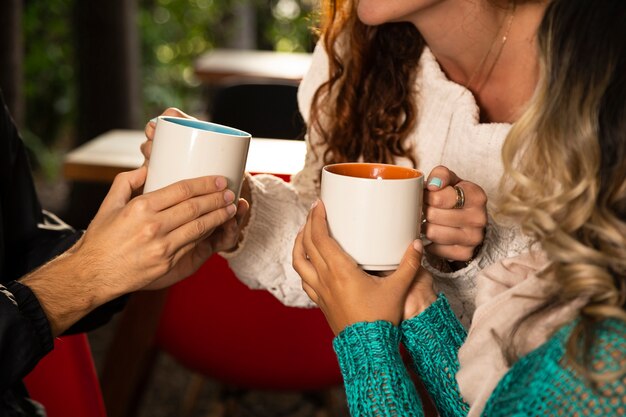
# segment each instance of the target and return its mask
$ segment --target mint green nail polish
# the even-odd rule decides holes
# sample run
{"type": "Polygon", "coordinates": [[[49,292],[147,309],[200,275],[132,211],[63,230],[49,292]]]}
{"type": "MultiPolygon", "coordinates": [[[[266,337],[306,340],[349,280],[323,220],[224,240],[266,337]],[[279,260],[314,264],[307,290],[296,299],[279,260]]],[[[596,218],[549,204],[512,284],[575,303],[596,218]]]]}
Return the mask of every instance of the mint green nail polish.
{"type": "Polygon", "coordinates": [[[442,181],[440,178],[434,177],[429,181],[428,185],[431,186],[441,187],[442,183],[442,181]]]}

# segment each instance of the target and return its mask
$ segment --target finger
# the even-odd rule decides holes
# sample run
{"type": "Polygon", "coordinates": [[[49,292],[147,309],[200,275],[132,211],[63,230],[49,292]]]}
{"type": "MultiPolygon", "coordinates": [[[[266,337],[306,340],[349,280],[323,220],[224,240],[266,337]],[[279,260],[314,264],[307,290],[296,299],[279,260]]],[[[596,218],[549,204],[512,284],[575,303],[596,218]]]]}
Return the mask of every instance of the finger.
{"type": "Polygon", "coordinates": [[[312,288],[314,287],[309,286],[306,282],[302,281],[302,287],[305,292],[309,297],[315,304],[319,304],[319,300],[320,298],[316,291],[312,288]]]}
{"type": "Polygon", "coordinates": [[[458,210],[435,208],[437,207],[427,206],[424,211],[426,221],[430,224],[440,225],[457,228],[468,227],[482,228],[486,226],[487,222],[487,214],[484,207],[470,207],[458,210]]]}
{"type": "Polygon", "coordinates": [[[331,237],[326,217],[325,206],[319,199],[319,203],[311,210],[311,237],[317,250],[324,260],[333,258],[333,265],[339,268],[353,267],[356,263],[341,247],[336,240],[331,237]]]}
{"type": "MultiPolygon", "coordinates": [[[[434,191],[427,190],[424,194],[424,199],[425,205],[446,209],[453,209],[457,202],[457,193],[453,186],[447,186],[434,191]]],[[[487,202],[487,197],[483,189],[477,185],[468,181],[460,181],[454,185],[461,187],[463,190],[465,198],[464,208],[475,207],[485,207],[487,202]]]]}
{"type": "Polygon", "coordinates": [[[242,225],[243,222],[245,218],[249,215],[250,207],[250,206],[247,200],[240,198],[237,206],[237,210],[236,219],[237,225],[242,225]]]}
{"type": "Polygon", "coordinates": [[[317,204],[319,204],[319,200],[317,199],[307,217],[307,220],[305,224],[302,232],[303,238],[302,238],[304,250],[306,256],[309,261],[317,271],[323,271],[327,270],[327,267],[322,256],[321,256],[315,243],[312,238],[313,233],[312,228],[312,215],[313,211],[317,204]]]}
{"type": "MultiPolygon", "coordinates": [[[[307,257],[307,255],[304,244],[304,231],[301,230],[296,237],[292,251],[292,265],[301,278],[303,283],[303,289],[305,284],[310,287],[317,287],[319,284],[319,278],[316,270],[307,257]]],[[[310,298],[312,296],[307,292],[310,298]]]]}
{"type": "MultiPolygon", "coordinates": [[[[197,119],[189,115],[177,108],[172,107],[165,110],[160,116],[166,116],[179,117],[191,119],[197,119]]],[[[158,119],[156,117],[147,122],[144,131],[146,137],[148,141],[152,141],[154,137],[154,133],[156,128],[157,122],[158,119]]]]}
{"type": "Polygon", "coordinates": [[[474,252],[475,246],[446,245],[435,244],[431,244],[424,249],[432,255],[445,259],[456,261],[466,261],[472,258],[474,252]]]}
{"type": "Polygon", "coordinates": [[[214,193],[191,198],[183,201],[169,208],[158,213],[155,217],[157,221],[161,224],[163,232],[168,232],[177,228],[212,211],[231,205],[227,210],[236,211],[236,207],[232,204],[236,195],[228,189],[223,191],[214,193]]]}
{"type": "Polygon", "coordinates": [[[193,257],[191,262],[193,263],[193,270],[190,274],[196,271],[215,251],[213,248],[212,242],[210,241],[211,235],[207,238],[201,239],[195,242],[193,257]]]}
{"type": "Polygon", "coordinates": [[[144,129],[144,133],[146,137],[147,141],[151,142],[153,140],[155,131],[156,130],[157,118],[154,118],[149,121],[146,124],[144,129]]]}
{"type": "Polygon", "coordinates": [[[134,192],[142,187],[145,182],[147,170],[144,166],[137,169],[121,173],[116,176],[109,191],[106,196],[101,206],[105,208],[118,207],[122,207],[129,202],[134,192]]]}
{"type": "Polygon", "coordinates": [[[427,186],[427,190],[434,191],[446,188],[449,185],[454,185],[460,180],[455,173],[444,166],[441,165],[434,168],[430,173],[426,182],[427,186]]]}
{"type": "Polygon", "coordinates": [[[464,228],[451,227],[429,223],[427,222],[422,229],[427,239],[437,244],[450,245],[475,246],[481,243],[484,237],[484,228],[480,227],[476,228],[472,227],[462,227],[464,228]]]}
{"type": "Polygon", "coordinates": [[[143,156],[144,156],[144,160],[143,165],[147,165],[151,155],[153,142],[151,140],[147,140],[149,141],[143,142],[140,146],[140,150],[143,156]]]}
{"type": "Polygon", "coordinates": [[[197,178],[179,181],[161,189],[153,191],[143,195],[149,202],[150,207],[157,212],[173,206],[185,200],[198,196],[224,190],[226,188],[227,182],[225,178],[220,176],[207,176],[197,178]]]}
{"type": "Polygon", "coordinates": [[[195,117],[191,116],[179,109],[174,107],[170,107],[165,110],[161,115],[161,116],[165,116],[178,117],[190,119],[197,120],[195,117]]]}
{"type": "Polygon", "coordinates": [[[397,269],[389,278],[397,282],[400,287],[404,290],[408,289],[417,273],[421,265],[421,260],[423,252],[423,246],[419,240],[414,240],[406,250],[400,263],[397,269]]]}
{"type": "Polygon", "coordinates": [[[172,252],[176,252],[191,242],[195,242],[203,239],[210,235],[216,228],[224,224],[235,215],[235,207],[232,205],[212,211],[196,219],[182,225],[168,234],[167,239],[172,252]]]}
{"type": "Polygon", "coordinates": [[[213,235],[210,237],[214,251],[232,251],[236,249],[241,237],[241,231],[244,226],[242,219],[247,213],[249,209],[248,203],[241,198],[238,203],[236,216],[225,223],[220,227],[214,231],[213,235]]]}
{"type": "Polygon", "coordinates": [[[230,251],[234,249],[238,242],[240,233],[239,234],[239,229],[235,218],[233,217],[219,227],[215,229],[208,239],[211,243],[211,246],[215,252],[222,251],[230,251]]]}
{"type": "Polygon", "coordinates": [[[208,258],[213,252],[210,243],[205,239],[201,239],[196,241],[190,242],[179,249],[174,255],[170,264],[170,271],[181,262],[189,263],[184,267],[188,273],[184,275],[178,274],[171,275],[173,274],[166,273],[167,278],[161,278],[150,285],[151,289],[165,288],[178,282],[195,272],[208,258]],[[190,257],[187,259],[183,259],[188,256],[190,257]]]}

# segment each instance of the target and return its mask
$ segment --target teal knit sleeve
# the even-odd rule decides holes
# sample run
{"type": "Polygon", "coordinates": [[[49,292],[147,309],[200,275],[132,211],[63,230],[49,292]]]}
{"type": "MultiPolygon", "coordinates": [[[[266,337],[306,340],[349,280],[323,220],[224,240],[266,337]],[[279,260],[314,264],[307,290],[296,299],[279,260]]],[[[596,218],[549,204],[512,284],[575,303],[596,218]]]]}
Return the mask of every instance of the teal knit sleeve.
{"type": "Polygon", "coordinates": [[[585,377],[566,355],[566,348],[574,323],[566,325],[544,344],[519,360],[502,379],[487,402],[483,415],[491,417],[532,417],[536,416],[549,417],[572,416],[626,416],[626,373],[623,368],[626,363],[626,322],[614,319],[608,319],[596,324],[589,356],[591,369],[604,380],[593,383],[585,377]]]}
{"type": "Polygon", "coordinates": [[[423,410],[419,397],[404,365],[399,350],[400,337],[397,327],[386,321],[356,323],[343,330],[333,341],[333,346],[337,355],[341,371],[343,375],[348,404],[352,417],[372,416],[377,417],[423,417],[423,410]]]}
{"type": "Polygon", "coordinates": [[[469,410],[469,406],[461,397],[455,376],[459,368],[458,357],[458,350],[465,341],[467,333],[451,309],[445,295],[440,294],[435,302],[419,315],[402,323],[400,327],[403,343],[412,357],[415,370],[421,378],[442,417],[465,416],[469,410]]]}

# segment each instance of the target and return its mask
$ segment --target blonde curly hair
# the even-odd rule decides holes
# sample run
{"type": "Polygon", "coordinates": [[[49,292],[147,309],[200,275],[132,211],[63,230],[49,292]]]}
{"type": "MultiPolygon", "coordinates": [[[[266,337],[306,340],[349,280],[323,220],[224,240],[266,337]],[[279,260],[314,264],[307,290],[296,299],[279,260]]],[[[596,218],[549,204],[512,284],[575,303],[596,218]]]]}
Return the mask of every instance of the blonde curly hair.
{"type": "Polygon", "coordinates": [[[540,275],[552,285],[547,300],[518,323],[513,334],[546,312],[576,299],[587,299],[580,312],[580,318],[568,343],[567,357],[591,379],[602,379],[590,370],[588,354],[595,326],[604,319],[613,318],[626,321],[626,3],[622,0],[553,0],[549,6],[538,32],[541,67],[541,79],[528,109],[511,130],[502,150],[505,173],[502,186],[507,190],[498,203],[501,212],[521,223],[523,230],[541,245],[551,261],[550,267],[540,275]]]}

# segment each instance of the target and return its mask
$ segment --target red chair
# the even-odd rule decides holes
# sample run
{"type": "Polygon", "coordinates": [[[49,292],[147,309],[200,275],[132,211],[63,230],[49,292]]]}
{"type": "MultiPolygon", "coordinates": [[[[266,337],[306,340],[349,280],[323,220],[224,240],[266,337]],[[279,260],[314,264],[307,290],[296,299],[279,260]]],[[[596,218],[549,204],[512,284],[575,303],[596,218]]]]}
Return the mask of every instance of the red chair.
{"type": "MultiPolygon", "coordinates": [[[[251,290],[241,283],[230,269],[226,260],[218,256],[213,256],[192,276],[174,286],[169,290],[157,332],[155,344],[162,350],[166,351],[187,368],[216,379],[226,384],[249,389],[294,390],[313,390],[340,384],[342,380],[335,354],[332,348],[333,334],[320,309],[287,308],[268,292],[261,290],[251,290]]],[[[289,176],[279,176],[288,181],[289,176]]]]}
{"type": "Polygon", "coordinates": [[[31,397],[45,406],[48,417],[107,417],[89,344],[85,334],[76,334],[55,339],[55,349],[40,361],[35,368],[25,379],[25,384],[31,397]]]}
{"type": "Polygon", "coordinates": [[[244,286],[228,268],[226,261],[220,257],[214,257],[193,276],[173,287],[169,292],[157,334],[156,344],[189,369],[211,377],[229,385],[251,389],[292,390],[313,390],[342,383],[335,354],[332,349],[332,333],[321,311],[286,307],[266,291],[253,291],[244,286]]]}

